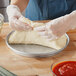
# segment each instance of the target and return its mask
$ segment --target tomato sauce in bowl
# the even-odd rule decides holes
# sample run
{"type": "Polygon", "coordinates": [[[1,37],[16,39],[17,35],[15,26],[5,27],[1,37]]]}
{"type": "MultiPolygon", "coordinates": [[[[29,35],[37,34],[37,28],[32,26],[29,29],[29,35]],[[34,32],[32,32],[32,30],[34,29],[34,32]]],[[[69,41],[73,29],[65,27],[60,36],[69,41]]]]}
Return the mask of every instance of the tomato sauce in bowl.
{"type": "Polygon", "coordinates": [[[52,70],[55,75],[53,76],[76,76],[76,61],[63,61],[65,62],[61,62],[55,65],[52,69],[52,70]]]}

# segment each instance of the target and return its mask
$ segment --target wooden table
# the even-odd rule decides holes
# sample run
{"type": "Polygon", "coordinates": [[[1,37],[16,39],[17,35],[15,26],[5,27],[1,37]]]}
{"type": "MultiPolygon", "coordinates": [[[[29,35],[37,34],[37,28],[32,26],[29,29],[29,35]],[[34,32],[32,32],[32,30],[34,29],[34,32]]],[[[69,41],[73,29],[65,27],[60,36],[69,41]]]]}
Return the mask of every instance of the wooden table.
{"type": "MultiPolygon", "coordinates": [[[[0,66],[2,66],[12,72],[18,75],[19,76],[37,76],[35,75],[42,76],[52,76],[50,70],[50,68],[51,64],[55,62],[55,61],[64,60],[70,58],[68,59],[75,58],[76,60],[76,30],[72,30],[68,32],[68,34],[70,38],[70,42],[67,48],[63,51],[56,55],[48,58],[33,58],[23,57],[18,55],[13,52],[12,53],[12,49],[11,51],[7,46],[5,42],[5,38],[10,31],[12,30],[8,25],[8,23],[5,23],[3,27],[0,39],[0,66]]],[[[42,21],[45,22],[47,21],[42,21]]]]}

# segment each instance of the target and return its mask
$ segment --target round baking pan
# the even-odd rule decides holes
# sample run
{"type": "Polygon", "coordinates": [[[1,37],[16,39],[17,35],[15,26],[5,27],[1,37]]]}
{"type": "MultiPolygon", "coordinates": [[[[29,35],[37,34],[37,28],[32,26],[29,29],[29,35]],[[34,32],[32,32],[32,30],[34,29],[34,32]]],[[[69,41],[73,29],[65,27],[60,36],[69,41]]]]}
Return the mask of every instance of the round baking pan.
{"type": "Polygon", "coordinates": [[[10,35],[15,31],[11,31],[13,32],[10,32],[6,38],[6,43],[9,48],[17,54],[24,56],[31,57],[47,57],[52,56],[64,50],[64,48],[66,48],[69,43],[69,38],[67,34],[65,34],[67,38],[67,40],[66,44],[62,49],[58,50],[51,48],[39,45],[32,44],[34,45],[30,44],[31,45],[27,44],[28,45],[24,44],[26,45],[18,44],[9,44],[8,40],[10,35]]]}

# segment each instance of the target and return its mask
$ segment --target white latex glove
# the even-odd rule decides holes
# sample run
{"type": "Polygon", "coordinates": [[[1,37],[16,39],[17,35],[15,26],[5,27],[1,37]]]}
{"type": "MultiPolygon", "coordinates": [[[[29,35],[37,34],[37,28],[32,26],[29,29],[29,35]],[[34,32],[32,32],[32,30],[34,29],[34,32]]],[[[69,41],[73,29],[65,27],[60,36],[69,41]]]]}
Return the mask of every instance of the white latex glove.
{"type": "Polygon", "coordinates": [[[30,25],[27,24],[20,21],[19,19],[22,15],[19,8],[17,7],[19,6],[13,5],[9,5],[7,8],[6,12],[7,12],[8,17],[9,21],[9,25],[15,30],[21,30],[19,31],[26,30],[32,29],[30,25]]]}
{"type": "Polygon", "coordinates": [[[67,15],[61,17],[53,20],[45,24],[47,25],[43,26],[42,26],[34,28],[35,31],[38,31],[39,34],[44,37],[48,39],[49,40],[51,40],[56,39],[60,37],[64,34],[69,30],[73,28],[76,28],[76,11],[73,11],[73,12],[67,15]]]}

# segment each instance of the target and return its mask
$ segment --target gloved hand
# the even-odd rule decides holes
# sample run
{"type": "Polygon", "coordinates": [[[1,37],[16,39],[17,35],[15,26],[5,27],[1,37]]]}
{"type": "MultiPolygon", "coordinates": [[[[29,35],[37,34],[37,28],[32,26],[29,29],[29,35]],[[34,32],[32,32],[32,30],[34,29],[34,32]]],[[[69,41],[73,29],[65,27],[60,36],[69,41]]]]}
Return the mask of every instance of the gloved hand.
{"type": "Polygon", "coordinates": [[[60,37],[64,34],[69,30],[73,28],[76,28],[76,11],[73,11],[73,12],[67,15],[61,17],[53,20],[45,24],[47,25],[39,27],[34,28],[35,31],[38,31],[39,34],[44,37],[48,39],[49,40],[51,40],[56,39],[60,37]]]}
{"type": "Polygon", "coordinates": [[[17,7],[19,6],[14,5],[10,5],[8,6],[6,11],[8,16],[9,22],[9,24],[13,29],[22,31],[23,30],[28,30],[33,28],[29,25],[25,23],[20,21],[19,19],[22,15],[19,8],[17,7]]]}

